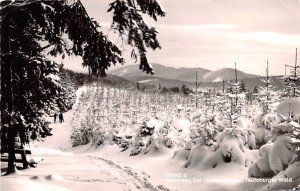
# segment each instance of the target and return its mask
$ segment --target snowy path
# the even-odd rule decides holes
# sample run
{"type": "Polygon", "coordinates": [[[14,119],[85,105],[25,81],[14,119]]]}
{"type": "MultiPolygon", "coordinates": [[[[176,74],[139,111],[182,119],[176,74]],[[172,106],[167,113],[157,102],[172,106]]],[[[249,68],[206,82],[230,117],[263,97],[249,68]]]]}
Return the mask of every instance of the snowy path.
{"type": "Polygon", "coordinates": [[[97,157],[93,157],[82,154],[77,154],[62,152],[56,152],[46,153],[50,150],[45,150],[45,153],[41,155],[44,159],[35,170],[34,168],[20,171],[11,176],[3,177],[1,181],[2,191],[10,190],[15,191],[13,190],[19,191],[21,187],[24,190],[58,190],[56,191],[65,190],[81,191],[86,190],[92,191],[93,190],[102,191],[110,190],[114,191],[127,190],[160,190],[149,181],[149,177],[147,175],[134,172],[131,168],[122,166],[113,162],[112,161],[97,157]],[[33,185],[36,189],[32,188],[33,185]]]}
{"type": "MultiPolygon", "coordinates": [[[[108,174],[107,178],[113,178],[114,181],[118,184],[122,185],[122,187],[116,190],[168,190],[168,189],[161,185],[157,186],[153,185],[150,180],[149,181],[150,176],[144,173],[140,173],[134,172],[134,171],[131,167],[123,166],[120,165],[113,162],[113,161],[98,157],[89,156],[91,160],[95,162],[102,170],[102,172],[108,174]]],[[[112,188],[108,186],[108,190],[112,190],[112,188]]]]}
{"type": "MultiPolygon", "coordinates": [[[[58,191],[65,190],[81,191],[85,190],[94,191],[92,190],[102,191],[111,190],[109,191],[133,190],[168,190],[161,186],[157,187],[150,182],[148,175],[141,173],[134,172],[131,168],[120,165],[112,161],[100,157],[96,157],[85,154],[76,154],[68,151],[71,147],[70,136],[72,130],[69,125],[72,119],[73,113],[73,109],[64,114],[65,122],[61,123],[51,124],[53,136],[48,137],[42,142],[38,142],[34,148],[31,148],[33,154],[27,158],[39,159],[43,158],[43,161],[39,163],[37,168],[33,168],[24,170],[17,171],[14,175],[6,176],[1,178],[1,191],[31,191],[54,190],[58,191]]],[[[83,90],[82,88],[77,91],[78,96],[83,90]]],[[[1,168],[5,168],[5,164],[1,164],[1,168]]]]}
{"type": "MultiPolygon", "coordinates": [[[[74,109],[67,111],[69,112],[64,113],[64,121],[66,122],[60,123],[58,122],[50,124],[50,128],[52,128],[51,134],[52,132],[53,136],[48,137],[42,142],[38,142],[37,145],[39,147],[46,147],[56,149],[64,150],[72,147],[70,138],[72,131],[72,130],[70,126],[71,121],[74,114],[74,109]]],[[[78,99],[80,95],[85,89],[83,86],[76,91],[76,95],[77,99],[74,105],[73,104],[73,108],[75,108],[78,103],[78,99]]],[[[50,121],[53,121],[53,118],[51,118],[50,121]]]]}

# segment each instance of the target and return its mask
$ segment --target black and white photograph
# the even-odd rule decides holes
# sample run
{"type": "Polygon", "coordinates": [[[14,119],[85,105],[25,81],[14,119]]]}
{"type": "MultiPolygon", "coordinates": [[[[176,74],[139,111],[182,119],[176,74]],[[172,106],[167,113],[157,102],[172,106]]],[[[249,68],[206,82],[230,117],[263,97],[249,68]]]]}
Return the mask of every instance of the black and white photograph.
{"type": "Polygon", "coordinates": [[[300,0],[0,0],[1,104],[1,167],[0,190],[5,191],[298,191],[300,187],[300,0]]]}

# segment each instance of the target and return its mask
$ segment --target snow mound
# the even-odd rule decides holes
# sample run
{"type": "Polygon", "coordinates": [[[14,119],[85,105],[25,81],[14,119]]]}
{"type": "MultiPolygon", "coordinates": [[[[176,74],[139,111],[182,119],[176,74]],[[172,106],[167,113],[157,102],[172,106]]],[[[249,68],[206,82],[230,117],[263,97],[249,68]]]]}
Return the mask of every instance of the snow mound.
{"type": "Polygon", "coordinates": [[[291,147],[292,140],[289,136],[283,135],[277,137],[276,141],[271,145],[265,145],[260,148],[259,153],[261,157],[257,160],[255,164],[254,164],[249,168],[248,173],[249,177],[271,177],[286,169],[292,160],[294,156],[294,154],[292,150],[292,145],[291,147]]]}
{"type": "Polygon", "coordinates": [[[281,117],[278,114],[274,113],[262,113],[264,114],[259,114],[254,120],[253,126],[255,137],[256,143],[258,147],[258,148],[263,145],[266,144],[271,137],[271,130],[272,130],[274,126],[278,125],[281,121],[281,117]]]}
{"type": "Polygon", "coordinates": [[[33,164],[38,164],[39,162],[43,161],[43,157],[31,157],[28,161],[28,163],[33,164]]]}
{"type": "Polygon", "coordinates": [[[48,180],[63,181],[64,181],[64,178],[61,176],[57,174],[53,174],[45,176],[45,179],[48,180]]]}
{"type": "Polygon", "coordinates": [[[71,191],[71,190],[61,186],[58,186],[54,184],[50,181],[51,182],[43,182],[38,180],[40,179],[31,179],[17,178],[11,177],[13,178],[9,178],[3,179],[1,181],[1,191],[21,191],[19,190],[26,191],[54,191],[52,190],[59,191],[71,191]]]}
{"type": "Polygon", "coordinates": [[[300,182],[300,162],[296,162],[288,167],[286,170],[281,172],[276,176],[272,179],[278,180],[271,183],[267,186],[266,190],[286,190],[290,189],[291,190],[297,187],[299,188],[300,182]]]}
{"type": "Polygon", "coordinates": [[[178,130],[179,131],[181,131],[188,134],[189,132],[190,134],[189,126],[190,128],[191,123],[188,119],[182,118],[177,118],[173,120],[171,124],[171,126],[178,130]]]}
{"type": "Polygon", "coordinates": [[[211,82],[218,82],[223,81],[223,78],[222,77],[218,77],[216,78],[211,82]]]}
{"type": "Polygon", "coordinates": [[[270,145],[263,145],[259,150],[259,154],[260,158],[249,168],[248,172],[248,176],[251,177],[259,177],[257,178],[264,177],[271,177],[275,174],[274,173],[271,169],[269,163],[269,154],[272,146],[270,145]]]}
{"type": "Polygon", "coordinates": [[[204,170],[210,169],[222,166],[226,163],[235,163],[242,166],[247,166],[251,164],[258,158],[256,153],[249,150],[243,145],[246,141],[246,137],[243,135],[246,133],[238,129],[232,129],[228,128],[221,133],[216,137],[216,142],[211,144],[210,146],[203,144],[205,142],[202,142],[191,149],[189,158],[184,165],[187,168],[191,168],[195,169],[204,170]]]}
{"type": "Polygon", "coordinates": [[[152,153],[157,153],[157,152],[161,153],[167,151],[166,149],[173,148],[174,146],[174,142],[172,138],[173,137],[169,135],[169,131],[168,128],[163,121],[159,120],[155,118],[150,118],[150,119],[146,121],[145,120],[143,124],[137,132],[134,138],[133,149],[132,149],[130,154],[131,156],[140,154],[141,153],[145,154],[152,153]]]}
{"type": "Polygon", "coordinates": [[[239,117],[236,122],[236,125],[241,128],[246,129],[252,129],[252,123],[249,118],[241,117],[239,117]]]}
{"type": "Polygon", "coordinates": [[[294,154],[292,151],[292,147],[291,142],[292,144],[292,140],[289,136],[283,135],[279,136],[278,136],[275,142],[270,151],[269,156],[269,162],[271,170],[276,174],[284,170],[288,166],[294,155],[294,154]]]}

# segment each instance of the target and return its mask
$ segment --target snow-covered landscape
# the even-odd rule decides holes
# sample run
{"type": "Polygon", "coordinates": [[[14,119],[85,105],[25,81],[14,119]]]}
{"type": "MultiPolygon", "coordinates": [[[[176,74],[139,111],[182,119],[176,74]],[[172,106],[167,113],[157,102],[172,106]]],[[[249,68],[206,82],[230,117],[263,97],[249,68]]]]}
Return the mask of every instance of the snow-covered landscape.
{"type": "Polygon", "coordinates": [[[0,1],[1,97],[1,168],[0,191],[7,191],[183,191],[251,191],[300,190],[300,74],[298,56],[300,41],[299,31],[300,5],[299,0],[185,0],[74,0],[52,1],[29,0],[17,1],[7,0],[0,1]]]}
{"type": "MultiPolygon", "coordinates": [[[[222,108],[212,111],[212,103],[195,108],[193,101],[195,97],[191,96],[186,97],[174,94],[154,94],[104,86],[99,83],[88,85],[77,89],[77,99],[73,109],[65,113],[65,123],[51,123],[52,135],[41,142],[35,142],[29,145],[33,155],[28,155],[28,160],[38,162],[37,168],[16,171],[13,175],[2,177],[1,186],[3,191],[32,190],[199,190],[199,186],[205,190],[268,190],[291,189],[296,188],[300,182],[300,163],[295,158],[292,145],[293,140],[289,134],[293,132],[299,133],[299,124],[295,122],[282,122],[280,115],[273,113],[260,114],[259,105],[250,105],[242,116],[233,116],[232,121],[221,117],[222,108]]],[[[275,104],[278,112],[287,117],[289,101],[282,104],[275,104]]],[[[226,107],[227,96],[223,95],[214,100],[214,107],[226,107]]],[[[290,98],[294,106],[299,106],[300,102],[299,98],[290,98]]],[[[5,169],[4,163],[1,169],[5,169]]]]}

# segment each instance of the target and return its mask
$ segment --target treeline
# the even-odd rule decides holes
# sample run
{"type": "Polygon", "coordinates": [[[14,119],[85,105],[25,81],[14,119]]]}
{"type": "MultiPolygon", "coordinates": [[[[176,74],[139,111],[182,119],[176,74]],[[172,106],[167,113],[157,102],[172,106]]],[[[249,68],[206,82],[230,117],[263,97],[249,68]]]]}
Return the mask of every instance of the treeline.
{"type": "MultiPolygon", "coordinates": [[[[60,70],[64,73],[68,74],[68,75],[71,80],[77,87],[81,86],[85,84],[87,85],[92,83],[99,82],[103,85],[105,85],[123,88],[135,89],[144,92],[151,92],[172,93],[176,93],[184,95],[189,95],[193,92],[192,88],[191,88],[185,84],[182,84],[182,86],[178,86],[170,87],[162,86],[160,83],[157,85],[138,82],[135,83],[118,76],[112,75],[108,75],[105,77],[98,77],[90,75],[87,73],[80,73],[67,69],[63,68],[60,70]]],[[[248,94],[257,93],[258,91],[258,86],[255,86],[253,90],[245,85],[245,81],[244,83],[243,79],[240,83],[240,91],[243,92],[247,92],[248,94]]],[[[215,89],[219,89],[219,90],[225,92],[223,93],[228,93],[232,91],[228,85],[227,83],[223,88],[223,90],[222,90],[218,88],[212,87],[211,88],[207,87],[202,90],[203,92],[208,91],[218,91],[215,89]]]]}
{"type": "Polygon", "coordinates": [[[193,91],[188,87],[184,84],[180,87],[169,87],[171,88],[163,87],[159,87],[159,89],[161,92],[162,93],[177,93],[185,95],[190,95],[193,91]]]}
{"type": "Polygon", "coordinates": [[[63,68],[60,70],[64,73],[68,74],[68,75],[72,80],[75,84],[77,86],[87,85],[92,83],[99,82],[104,85],[109,85],[119,87],[129,87],[127,88],[134,86],[134,83],[127,80],[123,78],[116,76],[111,75],[107,75],[104,77],[99,77],[85,73],[81,73],[75,72],[71,70],[64,68],[63,68]]]}

